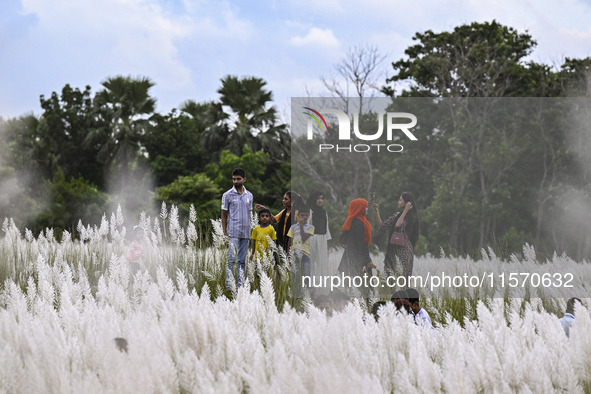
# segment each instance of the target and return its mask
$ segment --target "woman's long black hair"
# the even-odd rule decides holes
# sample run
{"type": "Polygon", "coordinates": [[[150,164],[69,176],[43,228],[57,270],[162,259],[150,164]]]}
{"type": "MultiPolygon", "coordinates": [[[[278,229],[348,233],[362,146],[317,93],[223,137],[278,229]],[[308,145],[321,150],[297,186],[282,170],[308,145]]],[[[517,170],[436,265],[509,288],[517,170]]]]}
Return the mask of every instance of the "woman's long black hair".
{"type": "Polygon", "coordinates": [[[327,230],[327,214],[323,207],[315,205],[319,196],[324,194],[322,191],[316,190],[311,192],[309,197],[307,201],[308,208],[312,210],[313,214],[311,223],[315,228],[315,234],[321,235],[326,234],[327,230]]]}

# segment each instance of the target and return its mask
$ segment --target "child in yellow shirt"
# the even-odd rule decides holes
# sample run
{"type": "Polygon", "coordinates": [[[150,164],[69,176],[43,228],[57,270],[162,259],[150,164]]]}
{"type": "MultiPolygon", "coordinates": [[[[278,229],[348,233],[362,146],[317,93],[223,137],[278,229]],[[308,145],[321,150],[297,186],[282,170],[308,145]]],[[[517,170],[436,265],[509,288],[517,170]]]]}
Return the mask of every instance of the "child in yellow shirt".
{"type": "Polygon", "coordinates": [[[276,241],[276,236],[275,229],[270,225],[272,220],[272,215],[269,209],[265,208],[258,211],[259,217],[259,225],[254,228],[251,235],[251,259],[255,258],[260,259],[267,258],[271,258],[272,254],[269,244],[269,239],[276,241]]]}

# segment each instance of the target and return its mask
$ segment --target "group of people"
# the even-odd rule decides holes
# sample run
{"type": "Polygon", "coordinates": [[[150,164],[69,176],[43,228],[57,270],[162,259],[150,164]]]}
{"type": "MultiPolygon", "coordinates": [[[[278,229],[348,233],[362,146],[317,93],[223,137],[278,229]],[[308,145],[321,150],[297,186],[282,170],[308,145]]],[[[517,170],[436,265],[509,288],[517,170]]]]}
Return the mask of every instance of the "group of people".
{"type": "Polygon", "coordinates": [[[306,204],[299,194],[291,191],[286,192],[283,198],[284,209],[274,216],[269,209],[260,204],[256,204],[255,208],[258,212],[259,224],[251,231],[250,215],[253,205],[253,196],[244,186],[246,175],[244,169],[238,168],[232,172],[233,187],[222,195],[222,226],[224,234],[229,241],[229,250],[226,268],[226,287],[231,288],[231,277],[235,278],[237,286],[241,286],[245,275],[245,262],[249,246],[251,250],[251,258],[258,259],[271,258],[272,251],[269,240],[274,241],[292,256],[294,264],[299,274],[309,276],[311,272],[312,259],[319,261],[325,261],[328,257],[328,248],[327,241],[331,239],[328,223],[328,217],[323,207],[324,201],[323,193],[318,191],[313,192],[306,204]],[[234,276],[234,266],[238,267],[234,276]]]}
{"type": "MultiPolygon", "coordinates": [[[[399,264],[402,268],[398,270],[407,278],[412,275],[414,260],[414,252],[419,236],[419,226],[418,213],[414,197],[411,192],[403,192],[398,201],[398,211],[382,222],[378,203],[374,201],[372,205],[375,212],[378,231],[383,231],[387,233],[388,244],[384,262],[385,269],[396,273],[399,264]]],[[[343,225],[340,239],[345,248],[338,270],[348,275],[360,275],[364,269],[370,269],[376,266],[372,263],[369,251],[369,246],[372,241],[372,226],[367,217],[369,202],[362,198],[352,200],[349,206],[347,219],[343,225]]]]}
{"type": "MultiPolygon", "coordinates": [[[[222,195],[221,214],[223,232],[229,241],[228,258],[226,266],[226,285],[230,289],[231,277],[241,286],[245,276],[245,260],[250,247],[252,259],[269,258],[272,252],[269,240],[274,241],[292,256],[294,264],[300,275],[311,275],[312,262],[317,262],[316,267],[319,273],[318,268],[325,267],[328,259],[328,242],[331,238],[328,222],[328,216],[324,208],[324,194],[320,191],[313,191],[306,203],[299,194],[288,190],[283,197],[284,209],[274,216],[268,208],[258,204],[254,205],[258,212],[259,224],[251,232],[251,213],[254,201],[253,196],[244,186],[247,172],[237,167],[232,174],[233,187],[222,195]],[[235,265],[238,271],[234,275],[235,265]]],[[[414,196],[409,192],[403,192],[398,201],[399,211],[382,221],[377,201],[372,202],[378,232],[387,232],[388,245],[384,261],[384,268],[391,273],[400,273],[407,278],[413,273],[414,252],[419,236],[419,218],[414,196]]],[[[359,276],[375,267],[370,257],[369,246],[372,241],[372,226],[367,217],[369,202],[362,198],[350,201],[347,217],[341,229],[340,241],[345,247],[338,270],[346,275],[359,276]]],[[[433,328],[429,314],[420,306],[418,290],[409,288],[395,292],[391,299],[399,313],[404,313],[412,317],[417,324],[433,328]]],[[[133,229],[133,239],[126,255],[132,277],[140,270],[143,256],[143,229],[136,225],[133,229]]],[[[322,309],[341,310],[350,300],[342,292],[336,292],[332,296],[320,295],[316,298],[317,306],[322,309]]],[[[574,318],[575,302],[582,302],[577,298],[571,298],[567,304],[567,311],[560,321],[567,337],[574,318]]],[[[378,319],[378,309],[386,304],[385,300],[374,303],[372,313],[378,319]]]]}
{"type": "MultiPolygon", "coordinates": [[[[320,191],[313,191],[306,203],[299,194],[292,191],[286,192],[283,198],[284,209],[274,216],[264,205],[256,204],[254,209],[258,210],[260,224],[251,233],[250,215],[253,205],[253,196],[244,186],[246,174],[243,169],[237,168],[232,173],[233,187],[222,195],[222,224],[224,235],[229,239],[229,250],[226,268],[227,282],[237,266],[236,279],[239,287],[245,274],[245,262],[250,243],[252,258],[261,258],[270,253],[268,239],[273,240],[293,257],[296,268],[301,275],[310,276],[313,262],[318,269],[325,267],[328,259],[328,248],[327,243],[331,238],[328,222],[328,216],[324,208],[324,194],[320,191]]],[[[383,221],[380,215],[378,203],[374,201],[371,206],[375,212],[378,231],[386,232],[389,240],[384,263],[385,268],[391,272],[398,272],[407,277],[412,274],[415,248],[419,237],[419,218],[414,196],[409,192],[403,192],[398,201],[400,210],[383,221]]],[[[340,240],[345,249],[338,268],[339,272],[352,276],[360,276],[368,269],[375,268],[370,256],[369,247],[372,241],[372,226],[367,217],[369,202],[362,198],[352,200],[348,209],[348,215],[343,225],[340,240]]]]}
{"type": "MultiPolygon", "coordinates": [[[[394,303],[397,313],[412,318],[415,324],[432,329],[434,329],[431,318],[426,310],[420,306],[420,296],[418,290],[411,288],[406,289],[395,292],[390,299],[394,303]]],[[[377,322],[379,318],[379,310],[388,303],[385,301],[376,301],[372,307],[372,313],[377,322]]]]}

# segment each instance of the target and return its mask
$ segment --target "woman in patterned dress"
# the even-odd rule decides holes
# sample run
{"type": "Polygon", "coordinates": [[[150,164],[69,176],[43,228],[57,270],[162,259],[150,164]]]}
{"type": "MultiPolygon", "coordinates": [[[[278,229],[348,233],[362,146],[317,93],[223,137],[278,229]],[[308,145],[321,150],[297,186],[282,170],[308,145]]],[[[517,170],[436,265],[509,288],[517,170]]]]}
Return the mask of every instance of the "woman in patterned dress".
{"type": "Polygon", "coordinates": [[[376,215],[378,230],[388,230],[388,241],[394,231],[403,233],[406,241],[404,247],[389,242],[384,262],[385,268],[396,273],[396,261],[400,262],[402,269],[402,275],[407,278],[412,275],[414,260],[414,250],[419,237],[419,226],[418,213],[415,202],[414,196],[409,192],[403,192],[398,201],[398,207],[402,210],[389,217],[386,221],[382,221],[379,212],[379,205],[374,202],[373,205],[376,215]]]}

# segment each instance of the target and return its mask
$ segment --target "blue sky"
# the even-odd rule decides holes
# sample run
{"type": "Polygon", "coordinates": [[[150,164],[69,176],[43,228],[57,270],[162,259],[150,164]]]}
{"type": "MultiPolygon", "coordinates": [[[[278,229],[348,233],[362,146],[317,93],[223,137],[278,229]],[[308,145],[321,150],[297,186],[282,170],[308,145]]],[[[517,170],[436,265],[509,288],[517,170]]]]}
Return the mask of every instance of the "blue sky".
{"type": "Polygon", "coordinates": [[[591,57],[591,2],[578,0],[505,0],[486,2],[474,0],[425,1],[371,0],[361,2],[349,0],[264,0],[260,1],[158,0],[2,0],[0,19],[0,116],[7,118],[29,113],[40,114],[39,95],[61,90],[66,83],[82,89],[89,84],[94,92],[101,89],[100,83],[108,77],[118,75],[148,76],[157,84],[151,91],[157,102],[157,112],[166,113],[188,99],[199,101],[216,99],[221,78],[228,74],[263,77],[274,94],[275,104],[282,113],[288,113],[290,96],[325,95],[320,78],[334,73],[334,66],[353,45],[373,45],[386,56],[383,72],[388,74],[390,62],[402,58],[415,33],[424,30],[449,31],[460,24],[496,20],[521,32],[527,31],[539,42],[531,57],[538,62],[560,65],[565,57],[591,57]]]}

